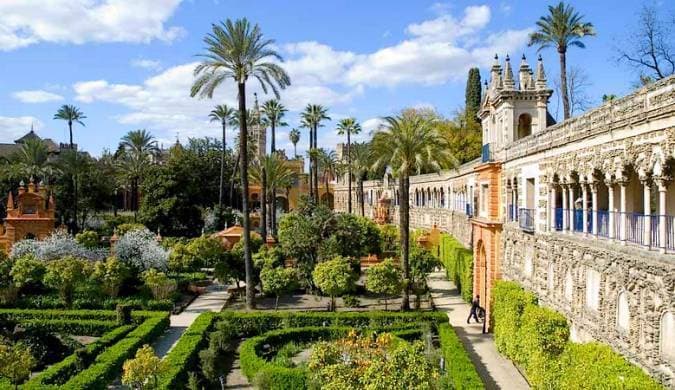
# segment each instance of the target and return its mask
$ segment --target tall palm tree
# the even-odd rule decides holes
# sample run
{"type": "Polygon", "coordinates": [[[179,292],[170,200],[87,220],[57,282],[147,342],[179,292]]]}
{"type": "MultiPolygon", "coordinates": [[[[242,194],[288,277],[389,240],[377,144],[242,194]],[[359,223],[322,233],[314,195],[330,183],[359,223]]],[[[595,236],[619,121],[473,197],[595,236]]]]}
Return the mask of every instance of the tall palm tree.
{"type": "Polygon", "coordinates": [[[540,50],[548,47],[553,46],[557,49],[560,61],[560,70],[562,97],[564,114],[564,119],[569,118],[571,110],[568,90],[566,64],[566,53],[569,46],[576,46],[580,48],[585,48],[585,44],[580,39],[586,36],[592,36],[596,35],[594,27],[591,23],[583,21],[583,17],[570,5],[561,2],[555,6],[548,6],[549,14],[541,17],[536,23],[538,30],[530,34],[528,46],[538,45],[540,50]]]}
{"type": "MultiPolygon", "coordinates": [[[[310,151],[317,148],[317,134],[318,128],[322,126],[322,121],[331,119],[327,114],[327,108],[321,105],[313,104],[308,104],[305,109],[301,114],[302,122],[304,126],[308,126],[310,130],[310,151]]],[[[310,172],[312,187],[312,192],[315,202],[318,201],[318,162],[316,158],[317,154],[310,154],[310,172]]]]}
{"type": "Polygon", "coordinates": [[[271,206],[269,222],[269,226],[273,236],[276,236],[276,213],[274,209],[277,201],[273,200],[276,196],[276,192],[271,188],[287,188],[292,185],[295,174],[283,158],[275,153],[273,154],[264,156],[257,160],[252,164],[252,168],[249,172],[252,182],[262,186],[263,181],[265,184],[262,196],[267,199],[271,206]]]}
{"type": "Polygon", "coordinates": [[[264,38],[258,25],[251,25],[246,18],[233,21],[229,19],[224,23],[212,25],[212,31],[204,39],[206,53],[202,55],[205,60],[194,69],[195,80],[191,89],[191,95],[212,98],[214,91],[227,79],[233,79],[237,85],[238,92],[240,139],[240,148],[241,171],[244,255],[246,278],[246,300],[248,309],[254,308],[255,293],[253,283],[253,269],[250,246],[250,228],[248,211],[248,174],[246,102],[246,83],[251,76],[258,81],[266,94],[270,88],[278,99],[280,90],[290,85],[290,77],[276,61],[282,61],[281,56],[273,49],[274,41],[264,38]]]}
{"type": "Polygon", "coordinates": [[[84,127],[85,125],[82,120],[87,118],[84,113],[79,110],[79,108],[73,105],[62,105],[52,119],[55,119],[67,121],[69,129],[69,145],[72,150],[73,146],[73,133],[72,128],[74,123],[77,123],[84,127]]]}
{"type": "Polygon", "coordinates": [[[226,138],[226,130],[228,125],[232,125],[234,121],[233,119],[236,113],[235,109],[223,104],[222,105],[218,105],[210,112],[209,117],[212,122],[220,122],[222,126],[222,146],[219,188],[219,201],[218,205],[220,218],[222,215],[224,193],[224,178],[226,151],[227,147],[226,138]]]}
{"type": "Polygon", "coordinates": [[[129,131],[121,140],[119,146],[120,155],[118,161],[118,168],[121,175],[131,187],[131,206],[134,212],[134,221],[136,221],[137,217],[139,199],[138,194],[143,177],[148,166],[153,162],[153,158],[160,152],[157,143],[153,135],[144,129],[129,131]]]}
{"type": "Polygon", "coordinates": [[[346,135],[347,139],[347,147],[346,152],[347,156],[348,178],[348,211],[351,215],[352,211],[352,181],[351,158],[350,148],[351,144],[351,138],[350,138],[352,134],[356,135],[362,130],[360,125],[353,116],[352,118],[345,118],[339,121],[337,127],[337,131],[338,135],[346,135]]]}
{"type": "Polygon", "coordinates": [[[48,177],[51,172],[51,165],[49,162],[49,157],[47,145],[41,139],[27,139],[21,146],[10,158],[15,168],[14,172],[23,178],[33,178],[37,180],[43,179],[48,183],[48,177]]]}
{"type": "MultiPolygon", "coordinates": [[[[389,166],[393,174],[398,177],[400,197],[400,233],[404,279],[410,281],[409,248],[409,175],[418,174],[428,170],[438,171],[443,167],[456,164],[445,139],[438,131],[436,125],[436,120],[428,116],[424,116],[414,111],[407,111],[398,116],[384,118],[385,124],[374,135],[372,143],[373,152],[376,157],[374,167],[389,166]]],[[[405,288],[401,305],[401,310],[408,310],[411,285],[407,284],[405,288]]]]}
{"type": "Polygon", "coordinates": [[[270,153],[275,153],[276,149],[276,137],[275,135],[276,131],[276,127],[282,127],[287,126],[287,123],[283,122],[283,118],[286,112],[288,111],[284,105],[280,103],[277,99],[272,99],[265,102],[262,106],[262,113],[266,123],[269,124],[271,132],[271,144],[270,153]]]}
{"type": "Polygon", "coordinates": [[[293,143],[294,149],[294,158],[298,157],[297,156],[297,143],[299,142],[300,138],[300,133],[297,129],[293,128],[289,133],[289,140],[293,143]]]}
{"type": "MultiPolygon", "coordinates": [[[[332,150],[328,151],[323,148],[318,148],[318,158],[320,174],[325,187],[325,195],[328,202],[329,187],[329,183],[335,176],[338,163],[336,152],[332,150]]],[[[330,206],[327,203],[326,206],[330,206]]]]}
{"type": "Polygon", "coordinates": [[[373,155],[371,147],[368,143],[355,143],[352,147],[350,156],[351,160],[349,170],[352,172],[357,183],[357,188],[356,192],[357,198],[360,208],[360,212],[361,216],[365,216],[364,193],[363,184],[373,164],[373,155]]]}

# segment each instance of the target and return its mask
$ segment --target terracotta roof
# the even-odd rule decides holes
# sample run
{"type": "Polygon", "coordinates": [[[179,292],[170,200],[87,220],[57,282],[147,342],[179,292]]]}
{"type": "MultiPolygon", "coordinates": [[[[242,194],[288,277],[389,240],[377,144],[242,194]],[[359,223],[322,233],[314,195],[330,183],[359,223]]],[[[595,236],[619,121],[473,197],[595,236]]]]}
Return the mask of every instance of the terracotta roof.
{"type": "MultiPolygon", "coordinates": [[[[244,231],[243,227],[239,225],[235,225],[235,226],[230,227],[219,232],[213,233],[212,237],[240,237],[243,235],[243,231],[244,231]]],[[[251,231],[251,235],[259,235],[257,232],[251,231]]]]}

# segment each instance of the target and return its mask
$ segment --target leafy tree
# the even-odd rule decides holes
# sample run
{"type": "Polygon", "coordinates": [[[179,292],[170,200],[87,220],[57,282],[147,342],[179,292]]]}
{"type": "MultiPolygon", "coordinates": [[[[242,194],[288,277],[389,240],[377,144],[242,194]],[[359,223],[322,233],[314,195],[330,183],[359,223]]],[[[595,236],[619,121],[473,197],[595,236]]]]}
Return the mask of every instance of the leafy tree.
{"type": "Polygon", "coordinates": [[[317,149],[318,149],[317,136],[318,128],[322,126],[322,121],[331,119],[327,114],[328,109],[322,105],[312,104],[308,104],[305,109],[301,114],[302,122],[303,127],[307,127],[309,129],[310,137],[310,143],[309,147],[310,157],[310,197],[314,199],[315,202],[318,202],[318,161],[316,155],[311,153],[317,149]]]}
{"type": "Polygon", "coordinates": [[[355,135],[359,133],[362,129],[360,125],[355,118],[351,117],[349,118],[345,118],[339,121],[337,127],[337,131],[338,135],[346,135],[347,141],[347,147],[346,152],[347,156],[348,182],[348,213],[352,214],[352,177],[351,154],[350,150],[351,146],[351,134],[355,135]]]}
{"type": "Polygon", "coordinates": [[[412,110],[405,112],[398,116],[385,118],[385,126],[376,132],[373,138],[373,149],[376,157],[375,166],[384,165],[390,166],[394,175],[398,177],[400,205],[399,209],[401,250],[402,267],[406,284],[404,291],[401,307],[404,311],[409,309],[409,287],[407,283],[410,279],[409,252],[409,175],[416,173],[420,173],[427,170],[438,171],[443,167],[456,166],[456,161],[449,151],[447,140],[439,133],[435,119],[417,111],[412,110]]]}
{"type": "Polygon", "coordinates": [[[20,384],[29,378],[32,369],[37,363],[31,352],[29,346],[23,343],[19,342],[12,344],[6,340],[0,341],[0,377],[7,378],[14,387],[14,389],[18,389],[20,384]]]}
{"type": "MultiPolygon", "coordinates": [[[[190,241],[186,248],[188,253],[188,255],[192,257],[192,259],[186,263],[195,264],[199,266],[210,267],[221,261],[225,252],[226,252],[219,239],[208,236],[201,236],[190,241]]],[[[198,268],[193,266],[192,269],[198,268]]]]}
{"type": "Polygon", "coordinates": [[[293,128],[289,133],[289,139],[292,143],[294,147],[294,158],[298,157],[297,156],[297,143],[299,142],[300,138],[300,133],[297,129],[293,128]]]}
{"type": "Polygon", "coordinates": [[[152,268],[156,269],[165,270],[168,265],[169,252],[160,246],[156,239],[155,235],[147,229],[141,230],[133,230],[123,235],[115,246],[115,254],[121,261],[138,271],[144,271],[152,268]]]}
{"type": "Polygon", "coordinates": [[[357,257],[373,254],[379,254],[381,238],[379,232],[375,223],[364,217],[359,217],[354,215],[341,213],[334,216],[335,223],[330,232],[331,237],[335,237],[339,255],[346,257],[357,257]]]}
{"type": "Polygon", "coordinates": [[[12,267],[11,276],[14,283],[18,288],[22,288],[37,287],[42,285],[45,272],[45,268],[44,263],[35,258],[34,256],[29,254],[16,258],[12,267]]]}
{"type": "Polygon", "coordinates": [[[233,119],[236,114],[236,110],[226,105],[222,104],[223,105],[217,105],[211,112],[209,116],[211,122],[220,122],[222,126],[222,149],[219,182],[219,188],[218,207],[219,213],[222,213],[223,206],[224,190],[225,164],[227,146],[226,137],[226,130],[228,125],[235,124],[233,119]]]}
{"type": "Polygon", "coordinates": [[[366,289],[371,292],[383,296],[385,303],[385,312],[387,309],[387,298],[401,293],[402,285],[402,281],[400,269],[395,264],[392,259],[386,259],[378,264],[371,266],[366,273],[366,289]]]}
{"type": "Polygon", "coordinates": [[[280,295],[287,293],[293,290],[296,280],[296,274],[295,270],[291,268],[275,267],[264,267],[260,273],[260,277],[262,284],[262,289],[264,293],[273,295],[276,297],[275,302],[275,310],[278,310],[278,303],[280,295]]]}
{"type": "Polygon", "coordinates": [[[152,161],[152,157],[159,153],[157,142],[152,134],[142,129],[128,132],[122,139],[119,145],[118,168],[118,173],[125,182],[130,183],[131,191],[131,205],[134,212],[134,222],[136,221],[139,204],[138,198],[139,192],[139,188],[145,177],[146,172],[152,161]]]}
{"type": "Polygon", "coordinates": [[[581,48],[586,48],[581,39],[586,36],[592,36],[596,35],[593,24],[583,20],[583,16],[578,13],[572,6],[561,1],[557,6],[552,5],[548,6],[548,15],[542,16],[536,23],[538,29],[530,34],[528,46],[538,45],[539,50],[552,46],[556,48],[560,59],[560,80],[564,115],[564,119],[569,118],[571,113],[570,99],[568,93],[568,88],[566,62],[566,57],[567,49],[571,46],[575,46],[581,48]]]}
{"type": "Polygon", "coordinates": [[[237,84],[240,121],[239,150],[241,162],[241,172],[244,255],[246,274],[246,296],[247,308],[254,308],[255,291],[253,285],[253,271],[251,253],[249,246],[250,236],[248,201],[248,174],[246,102],[246,83],[250,76],[258,80],[265,94],[269,87],[279,99],[279,88],[283,89],[290,84],[290,78],[279,64],[268,60],[283,60],[273,48],[274,41],[264,38],[257,24],[252,26],[245,17],[234,22],[228,19],[225,23],[212,25],[212,32],[205,37],[206,53],[202,55],[205,60],[195,68],[194,73],[196,77],[191,89],[191,95],[212,98],[214,91],[227,79],[233,79],[237,84]]]}
{"type": "Polygon", "coordinates": [[[315,268],[312,274],[316,286],[324,293],[330,296],[331,300],[331,311],[336,311],[335,298],[353,290],[357,279],[352,269],[349,259],[342,257],[337,257],[332,260],[326,261],[318,264],[315,268]]]}
{"type": "Polygon", "coordinates": [[[124,362],[123,367],[122,383],[136,389],[152,389],[157,387],[157,377],[166,370],[166,365],[161,358],[157,357],[152,347],[146,344],[136,351],[135,358],[124,362]]]}
{"type": "Polygon", "coordinates": [[[150,269],[142,274],[142,276],[146,286],[150,289],[155,299],[161,300],[170,298],[172,294],[177,288],[177,284],[175,280],[170,278],[164,273],[154,269],[150,269]]]}
{"type": "Polygon", "coordinates": [[[71,306],[74,293],[76,288],[84,282],[85,277],[83,261],[72,257],[65,257],[65,258],[48,262],[46,266],[46,272],[44,276],[44,283],[51,288],[57,289],[61,298],[67,307],[71,306]]]}
{"type": "Polygon", "coordinates": [[[466,87],[465,96],[465,108],[468,116],[475,118],[477,114],[480,109],[481,99],[481,81],[479,68],[474,67],[469,70],[466,87]]]}
{"type": "Polygon", "coordinates": [[[310,275],[317,261],[319,244],[322,240],[322,231],[321,226],[317,224],[315,219],[296,211],[294,211],[284,215],[281,219],[279,225],[279,244],[282,250],[288,258],[295,259],[300,270],[300,275],[304,280],[306,285],[311,285],[310,275]]]}
{"type": "Polygon", "coordinates": [[[95,263],[91,277],[104,293],[112,297],[116,297],[119,293],[120,289],[125,281],[129,276],[130,272],[129,268],[115,257],[109,257],[105,262],[101,261],[95,263]]]}
{"type": "Polygon", "coordinates": [[[418,245],[413,245],[410,255],[411,279],[411,285],[416,297],[415,308],[419,310],[420,302],[420,297],[422,293],[426,292],[428,288],[427,281],[427,277],[439,264],[438,259],[428,250],[418,245]]]}

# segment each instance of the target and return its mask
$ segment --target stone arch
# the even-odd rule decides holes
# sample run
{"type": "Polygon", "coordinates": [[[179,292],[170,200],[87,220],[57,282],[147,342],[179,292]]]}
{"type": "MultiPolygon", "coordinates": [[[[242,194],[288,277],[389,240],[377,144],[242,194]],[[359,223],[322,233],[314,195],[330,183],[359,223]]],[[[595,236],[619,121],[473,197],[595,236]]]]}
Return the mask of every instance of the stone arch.
{"type": "Polygon", "coordinates": [[[564,297],[566,301],[571,302],[572,302],[573,298],[574,286],[574,282],[572,274],[570,270],[568,269],[565,274],[564,285],[564,297]]]}
{"type": "Polygon", "coordinates": [[[527,113],[523,113],[519,115],[518,119],[517,134],[516,139],[520,139],[528,136],[532,134],[532,116],[527,113]]]}
{"type": "Polygon", "coordinates": [[[616,309],[616,327],[620,332],[624,333],[628,333],[630,328],[630,310],[628,293],[624,290],[621,290],[617,296],[616,309]]]}
{"type": "Polygon", "coordinates": [[[660,323],[659,343],[661,355],[663,359],[668,361],[673,364],[675,364],[675,312],[671,311],[667,311],[661,316],[660,323]]]}

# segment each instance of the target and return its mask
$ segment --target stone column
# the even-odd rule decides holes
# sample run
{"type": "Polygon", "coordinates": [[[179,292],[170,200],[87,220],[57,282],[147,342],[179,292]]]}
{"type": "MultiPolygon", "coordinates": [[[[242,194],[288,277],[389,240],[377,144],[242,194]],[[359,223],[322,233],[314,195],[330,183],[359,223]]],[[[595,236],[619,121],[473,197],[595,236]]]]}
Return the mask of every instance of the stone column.
{"type": "Polygon", "coordinates": [[[555,184],[551,184],[550,187],[549,206],[550,220],[549,224],[550,228],[550,231],[555,231],[556,227],[556,191],[555,184]]]}
{"type": "Polygon", "coordinates": [[[582,230],[585,236],[588,232],[588,217],[587,212],[588,192],[586,182],[582,182],[584,183],[581,183],[582,195],[582,230]]]}
{"type": "Polygon", "coordinates": [[[574,232],[575,222],[574,208],[575,194],[573,183],[570,183],[569,187],[568,188],[569,193],[568,200],[569,204],[568,208],[569,218],[569,231],[573,233],[574,232]]]}
{"type": "Polygon", "coordinates": [[[608,235],[609,239],[615,239],[615,228],[616,220],[615,216],[614,193],[614,184],[611,180],[607,180],[605,183],[608,189],[608,235]]]}
{"type": "Polygon", "coordinates": [[[643,212],[644,216],[643,218],[644,224],[643,237],[644,245],[651,248],[651,181],[647,178],[642,178],[641,182],[643,186],[643,212]]]}
{"type": "Polygon", "coordinates": [[[591,192],[592,208],[592,234],[597,238],[598,230],[598,198],[597,194],[598,188],[598,183],[594,181],[590,185],[591,192]]]}
{"type": "Polygon", "coordinates": [[[626,215],[627,197],[626,199],[627,185],[628,185],[627,181],[619,181],[618,183],[620,187],[620,204],[619,227],[620,225],[619,238],[622,246],[626,244],[626,238],[627,222],[626,215]]]}
{"type": "Polygon", "coordinates": [[[568,230],[568,217],[569,213],[566,210],[568,206],[568,201],[567,201],[569,190],[568,192],[568,187],[565,183],[561,185],[562,189],[562,231],[564,232],[568,230]]]}
{"type": "Polygon", "coordinates": [[[667,197],[667,180],[664,178],[660,178],[655,181],[658,187],[659,197],[658,203],[659,225],[659,249],[660,253],[665,253],[666,249],[666,239],[668,234],[672,234],[672,232],[667,231],[667,225],[666,227],[667,219],[666,201],[667,197]]]}

